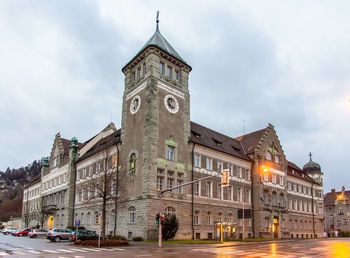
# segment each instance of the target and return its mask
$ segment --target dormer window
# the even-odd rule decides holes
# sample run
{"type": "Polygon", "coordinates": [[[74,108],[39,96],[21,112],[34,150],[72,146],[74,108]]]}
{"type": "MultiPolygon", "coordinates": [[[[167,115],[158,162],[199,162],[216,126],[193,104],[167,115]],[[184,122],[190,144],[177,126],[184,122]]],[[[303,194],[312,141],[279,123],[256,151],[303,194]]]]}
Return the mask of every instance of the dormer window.
{"type": "Polygon", "coordinates": [[[135,71],[133,71],[132,76],[132,80],[135,81],[136,79],[136,75],[135,71]]]}
{"type": "Polygon", "coordinates": [[[213,138],[211,139],[217,144],[215,145],[220,145],[218,146],[222,145],[222,142],[219,141],[213,138]]]}

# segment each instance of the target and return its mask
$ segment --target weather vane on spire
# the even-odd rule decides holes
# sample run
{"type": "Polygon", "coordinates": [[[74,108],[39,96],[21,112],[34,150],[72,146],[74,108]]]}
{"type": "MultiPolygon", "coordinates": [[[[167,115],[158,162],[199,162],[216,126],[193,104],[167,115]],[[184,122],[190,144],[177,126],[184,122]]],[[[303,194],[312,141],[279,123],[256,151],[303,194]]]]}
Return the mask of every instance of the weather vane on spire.
{"type": "Polygon", "coordinates": [[[159,11],[157,11],[156,21],[157,25],[157,29],[158,29],[159,19],[159,11]]]}

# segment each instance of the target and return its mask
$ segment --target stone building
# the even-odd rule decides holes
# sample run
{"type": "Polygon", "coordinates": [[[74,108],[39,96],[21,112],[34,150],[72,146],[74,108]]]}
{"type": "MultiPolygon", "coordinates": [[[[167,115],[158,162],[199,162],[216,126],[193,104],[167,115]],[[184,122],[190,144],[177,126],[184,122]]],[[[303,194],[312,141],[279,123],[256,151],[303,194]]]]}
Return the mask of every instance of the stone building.
{"type": "MultiPolygon", "coordinates": [[[[106,234],[118,234],[129,238],[140,236],[146,239],[156,239],[158,230],[154,220],[159,210],[167,214],[176,214],[180,224],[176,238],[212,239],[222,234],[226,238],[246,237],[305,238],[322,236],[323,223],[322,172],[313,170],[301,169],[287,160],[273,125],[260,130],[234,138],[212,130],[190,120],[190,97],[188,79],[192,69],[160,33],[157,20],[156,31],[141,49],[122,69],[125,76],[121,128],[117,130],[113,124],[108,125],[104,130],[84,143],[78,143],[74,137],[70,142],[57,135],[47,164],[42,171],[40,184],[41,211],[43,215],[43,225],[49,228],[53,226],[73,226],[74,220],[79,220],[81,226],[96,230],[96,215],[105,216],[106,234]],[[200,178],[212,177],[163,194],[163,207],[160,207],[160,191],[200,178]],[[221,169],[229,169],[230,186],[221,186],[221,169]],[[108,190],[102,194],[101,187],[108,190]]],[[[25,198],[23,206],[27,205],[25,198]]]]}
{"type": "Polygon", "coordinates": [[[330,193],[325,194],[324,198],[325,212],[325,228],[327,233],[332,236],[336,234],[335,232],[339,232],[341,231],[346,232],[350,232],[350,191],[346,191],[344,186],[341,190],[337,192],[333,188],[330,193]]]}

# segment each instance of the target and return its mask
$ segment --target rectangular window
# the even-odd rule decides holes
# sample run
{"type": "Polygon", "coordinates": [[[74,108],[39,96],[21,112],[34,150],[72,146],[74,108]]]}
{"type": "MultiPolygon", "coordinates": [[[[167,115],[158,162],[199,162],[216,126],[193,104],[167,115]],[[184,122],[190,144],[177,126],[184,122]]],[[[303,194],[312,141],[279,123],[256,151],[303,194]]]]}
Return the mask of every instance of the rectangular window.
{"type": "Polygon", "coordinates": [[[172,76],[172,67],[171,66],[167,66],[166,72],[166,76],[171,78],[172,76]]]}
{"type": "Polygon", "coordinates": [[[275,184],[276,184],[276,174],[272,174],[272,183],[275,184]]]}
{"type": "Polygon", "coordinates": [[[217,172],[220,172],[221,174],[222,168],[222,162],[221,161],[217,161],[217,172]]]}
{"type": "Polygon", "coordinates": [[[251,173],[249,169],[246,169],[247,176],[247,180],[251,180],[251,173]]]}
{"type": "Polygon", "coordinates": [[[198,154],[194,154],[194,166],[196,167],[200,167],[200,155],[198,154]]]}
{"type": "Polygon", "coordinates": [[[87,174],[87,169],[85,168],[87,167],[83,168],[83,178],[86,178],[87,174]]]}
{"type": "Polygon", "coordinates": [[[233,199],[233,186],[229,186],[228,189],[228,200],[232,201],[233,199]]]}
{"type": "Polygon", "coordinates": [[[174,171],[168,170],[167,173],[168,177],[174,177],[175,174],[174,171]]]}
{"type": "Polygon", "coordinates": [[[208,181],[206,183],[206,193],[208,198],[212,198],[212,182],[208,181]]]}
{"type": "Polygon", "coordinates": [[[251,203],[250,199],[251,201],[251,193],[249,189],[247,189],[245,195],[245,201],[244,199],[245,203],[251,204],[249,203],[251,203]]]}
{"type": "Polygon", "coordinates": [[[175,160],[175,147],[171,146],[168,146],[168,160],[175,160]]]}
{"type": "Polygon", "coordinates": [[[264,181],[267,182],[269,181],[268,174],[269,173],[264,173],[264,181]]]}
{"type": "Polygon", "coordinates": [[[222,193],[223,187],[222,189],[221,184],[218,184],[217,187],[217,193],[218,199],[222,199],[223,195],[222,193]]]}
{"type": "Polygon", "coordinates": [[[242,178],[242,168],[237,166],[236,169],[237,173],[237,177],[240,178],[242,178]]]}
{"type": "Polygon", "coordinates": [[[160,176],[157,176],[157,189],[162,190],[163,190],[164,177],[160,176]]]}
{"type": "Polygon", "coordinates": [[[206,169],[208,170],[212,170],[212,159],[207,157],[206,158],[206,169]]]}
{"type": "Polygon", "coordinates": [[[175,70],[174,79],[177,81],[179,81],[179,71],[177,70],[175,70]]]}
{"type": "Polygon", "coordinates": [[[242,188],[238,187],[237,190],[237,200],[238,202],[242,202],[242,188]]]}
{"type": "Polygon", "coordinates": [[[233,176],[232,164],[231,166],[231,164],[227,164],[227,168],[229,171],[229,176],[233,176]]]}
{"type": "Polygon", "coordinates": [[[164,174],[164,169],[157,168],[157,173],[160,174],[164,174]]]}
{"type": "Polygon", "coordinates": [[[159,70],[160,74],[164,74],[164,70],[165,64],[162,62],[160,62],[160,64],[159,69],[161,70],[159,70]]]}
{"type": "Polygon", "coordinates": [[[139,79],[141,76],[141,67],[142,66],[138,67],[137,72],[137,78],[139,79]]]}
{"type": "Polygon", "coordinates": [[[143,63],[143,75],[147,74],[146,73],[146,63],[143,63]]]}
{"type": "MultiPolygon", "coordinates": [[[[183,194],[183,187],[179,187],[181,188],[178,188],[178,192],[179,194],[183,194]]],[[[177,180],[177,185],[180,185],[184,183],[183,180],[177,180]]]]}
{"type": "Polygon", "coordinates": [[[200,182],[196,182],[195,184],[194,182],[194,195],[196,196],[200,196],[200,182]]]}
{"type": "Polygon", "coordinates": [[[174,179],[172,178],[167,178],[167,188],[169,189],[173,187],[174,187],[174,179]]]}
{"type": "Polygon", "coordinates": [[[132,73],[132,78],[134,82],[136,79],[136,72],[134,70],[132,73]]]}

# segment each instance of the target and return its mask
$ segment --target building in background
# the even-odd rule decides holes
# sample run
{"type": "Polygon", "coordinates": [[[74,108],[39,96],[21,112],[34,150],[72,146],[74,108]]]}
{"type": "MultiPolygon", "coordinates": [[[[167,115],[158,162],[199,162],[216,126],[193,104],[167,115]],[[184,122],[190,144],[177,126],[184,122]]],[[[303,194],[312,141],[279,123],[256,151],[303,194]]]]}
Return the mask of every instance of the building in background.
{"type": "Polygon", "coordinates": [[[160,208],[160,191],[194,180],[209,176],[213,177],[164,194],[162,213],[177,215],[180,224],[176,238],[212,239],[221,233],[227,239],[241,237],[308,238],[321,236],[323,231],[322,173],[320,167],[309,162],[301,169],[287,160],[276,132],[272,125],[257,131],[234,138],[207,128],[190,120],[190,97],[188,79],[192,69],[160,33],[157,20],[156,31],[141,49],[122,69],[125,76],[121,127],[118,131],[112,123],[85,143],[80,143],[74,138],[70,141],[56,135],[51,154],[43,168],[40,180],[26,187],[23,212],[30,226],[36,224],[38,219],[32,222],[34,210],[29,208],[34,199],[41,203],[35,212],[41,213],[42,225],[47,228],[73,226],[77,220],[81,226],[91,229],[97,229],[98,216],[104,216],[106,234],[117,234],[130,238],[138,236],[148,240],[157,238],[158,228],[154,220],[160,208]],[[221,169],[229,169],[230,184],[226,187],[221,186],[221,169]]]}
{"type": "Polygon", "coordinates": [[[325,212],[325,229],[329,236],[338,236],[339,232],[350,232],[350,191],[346,191],[344,185],[341,190],[337,192],[333,188],[330,193],[325,194],[324,198],[325,212]]]}

